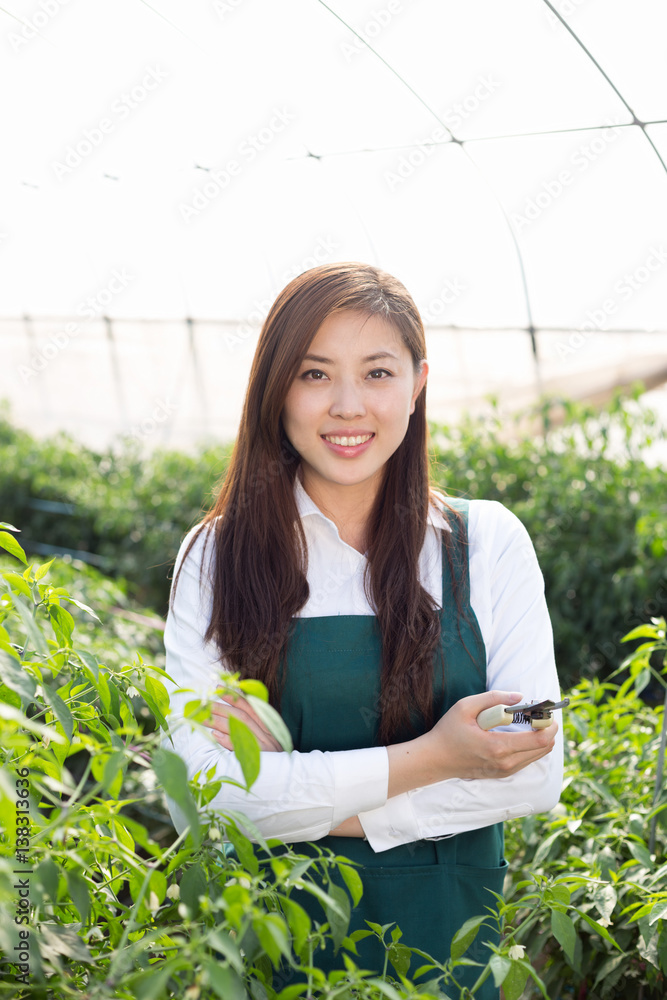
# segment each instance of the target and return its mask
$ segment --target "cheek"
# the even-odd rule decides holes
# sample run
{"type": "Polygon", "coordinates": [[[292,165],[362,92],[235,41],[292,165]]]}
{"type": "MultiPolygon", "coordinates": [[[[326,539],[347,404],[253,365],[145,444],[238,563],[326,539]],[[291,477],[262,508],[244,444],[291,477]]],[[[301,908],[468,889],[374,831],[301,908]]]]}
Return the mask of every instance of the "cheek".
{"type": "Polygon", "coordinates": [[[410,390],[407,386],[397,386],[395,391],[391,393],[387,393],[379,403],[375,410],[387,425],[394,425],[398,427],[404,427],[409,419],[412,398],[410,390]]]}
{"type": "Polygon", "coordinates": [[[316,410],[312,393],[304,392],[298,385],[291,388],[286,398],[283,410],[283,423],[287,432],[299,433],[308,428],[311,423],[316,410]]]}

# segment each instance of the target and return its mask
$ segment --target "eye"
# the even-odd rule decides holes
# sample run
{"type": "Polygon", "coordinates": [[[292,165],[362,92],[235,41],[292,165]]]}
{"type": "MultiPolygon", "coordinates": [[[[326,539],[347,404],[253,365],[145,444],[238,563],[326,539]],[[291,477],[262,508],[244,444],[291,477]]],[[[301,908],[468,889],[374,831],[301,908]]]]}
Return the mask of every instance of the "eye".
{"type": "Polygon", "coordinates": [[[369,377],[373,380],[383,380],[384,376],[388,377],[392,377],[392,373],[385,369],[375,369],[369,373],[369,377]]]}
{"type": "Polygon", "coordinates": [[[300,378],[304,380],[311,381],[321,381],[327,377],[325,373],[320,370],[313,369],[305,372],[301,374],[300,378]]]}

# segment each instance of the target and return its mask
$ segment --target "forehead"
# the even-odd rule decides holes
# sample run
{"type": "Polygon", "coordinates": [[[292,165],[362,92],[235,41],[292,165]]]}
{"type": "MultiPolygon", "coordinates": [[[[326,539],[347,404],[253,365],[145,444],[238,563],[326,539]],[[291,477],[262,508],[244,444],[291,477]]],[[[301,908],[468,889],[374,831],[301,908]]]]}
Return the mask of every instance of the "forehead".
{"type": "Polygon", "coordinates": [[[381,316],[357,311],[346,310],[334,313],[327,317],[318,329],[308,348],[308,353],[326,353],[328,357],[343,354],[348,357],[352,354],[364,356],[374,351],[385,349],[400,356],[410,354],[397,328],[381,316]]]}

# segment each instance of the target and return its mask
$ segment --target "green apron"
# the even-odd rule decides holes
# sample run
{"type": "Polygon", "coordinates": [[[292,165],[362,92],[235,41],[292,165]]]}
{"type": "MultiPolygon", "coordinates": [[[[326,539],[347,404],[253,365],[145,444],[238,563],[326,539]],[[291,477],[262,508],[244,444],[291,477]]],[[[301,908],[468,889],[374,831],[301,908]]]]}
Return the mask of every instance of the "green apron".
{"type": "MultiPolygon", "coordinates": [[[[402,931],[401,943],[421,949],[444,963],[449,956],[452,936],[469,917],[485,914],[496,901],[487,888],[501,894],[507,863],[503,856],[503,823],[497,824],[439,840],[421,840],[377,853],[361,838],[327,836],[316,843],[360,864],[364,893],[359,905],[353,909],[350,930],[367,929],[366,920],[383,925],[394,921],[402,931]]],[[[303,752],[344,750],[377,746],[380,686],[381,638],[375,615],[296,618],[288,646],[281,710],[297,750],[303,752]]],[[[445,663],[445,678],[436,665],[434,694],[439,717],[461,698],[486,691],[486,654],[480,628],[470,602],[467,538],[468,501],[447,499],[464,516],[465,556],[450,568],[443,543],[441,642],[445,663]],[[455,575],[465,616],[458,617],[453,588],[455,575]]],[[[352,956],[359,967],[382,972],[385,955],[375,938],[368,937],[357,944],[359,958],[352,956]]],[[[484,926],[466,956],[485,965],[490,953],[481,943],[498,937],[484,926]]],[[[326,971],[344,966],[340,951],[336,956],[329,942],[329,948],[314,955],[314,963],[326,971]]],[[[322,909],[310,894],[302,891],[295,897],[320,924],[326,920],[322,909]]],[[[481,1000],[497,1000],[499,993],[490,977],[476,996],[481,1000]]],[[[475,967],[460,967],[460,983],[471,986],[481,970],[475,967]]],[[[295,851],[313,855],[313,848],[302,842],[293,844],[295,851]]],[[[425,961],[414,955],[409,975],[425,961]]],[[[458,549],[457,522],[452,523],[454,550],[458,549]]]]}

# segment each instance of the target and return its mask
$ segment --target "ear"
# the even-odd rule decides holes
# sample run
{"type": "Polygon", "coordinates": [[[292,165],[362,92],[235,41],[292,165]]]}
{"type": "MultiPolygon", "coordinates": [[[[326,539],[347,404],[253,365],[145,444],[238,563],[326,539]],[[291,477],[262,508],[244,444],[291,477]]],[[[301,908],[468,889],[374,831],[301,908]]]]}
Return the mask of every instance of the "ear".
{"type": "Polygon", "coordinates": [[[411,400],[409,414],[414,413],[416,401],[426,382],[429,368],[427,361],[423,358],[420,364],[420,371],[415,377],[414,391],[411,400]]]}

